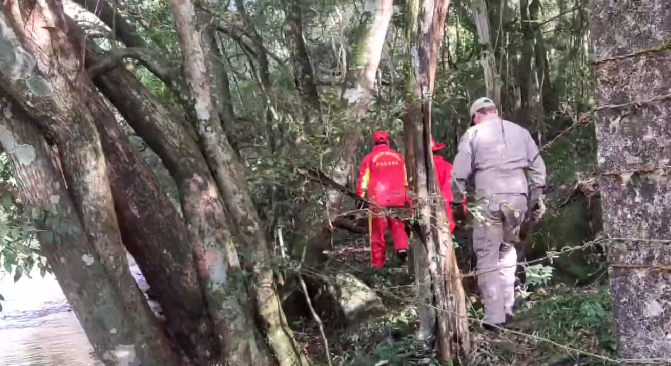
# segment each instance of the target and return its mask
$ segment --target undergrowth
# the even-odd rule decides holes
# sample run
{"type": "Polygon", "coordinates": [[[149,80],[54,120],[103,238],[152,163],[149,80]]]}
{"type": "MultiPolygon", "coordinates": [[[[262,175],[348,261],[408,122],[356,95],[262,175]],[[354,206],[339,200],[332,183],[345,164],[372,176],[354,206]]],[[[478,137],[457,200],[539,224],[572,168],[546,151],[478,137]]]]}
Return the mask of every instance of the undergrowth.
{"type": "MultiPolygon", "coordinates": [[[[613,325],[610,315],[610,300],[607,287],[576,289],[559,286],[541,292],[522,304],[519,310],[514,324],[518,331],[504,333],[497,336],[481,330],[475,318],[471,323],[474,353],[471,365],[604,365],[610,362],[573,351],[578,350],[615,359],[615,342],[613,338],[613,325]],[[545,340],[550,340],[569,348],[556,346],[545,340]]],[[[347,330],[334,340],[338,353],[334,360],[334,366],[380,366],[439,365],[432,350],[414,337],[417,321],[417,309],[415,305],[406,305],[368,323],[347,330]]],[[[471,315],[478,314],[480,310],[472,309],[471,315]]]]}
{"type": "MultiPolygon", "coordinates": [[[[469,295],[469,313],[473,353],[469,365],[480,366],[514,366],[606,365],[616,358],[616,352],[611,315],[611,303],[607,286],[599,285],[580,287],[569,287],[561,284],[544,287],[548,282],[547,276],[535,276],[527,273],[527,281],[538,278],[536,290],[529,293],[519,294],[516,319],[511,325],[514,330],[497,335],[482,330],[478,320],[482,318],[482,307],[475,295],[469,295]]],[[[413,277],[409,275],[406,268],[390,268],[380,271],[371,270],[368,266],[368,254],[363,247],[355,248],[344,248],[329,261],[330,265],[353,274],[373,289],[383,301],[387,309],[385,314],[349,328],[327,330],[333,366],[408,366],[421,365],[438,366],[434,351],[423,342],[416,339],[415,334],[419,326],[418,313],[418,304],[415,297],[413,277]]],[[[311,356],[321,365],[324,355],[316,328],[305,324],[303,332],[312,336],[311,356]]],[[[328,273],[329,268],[321,268],[328,273]]]]}
{"type": "MultiPolygon", "coordinates": [[[[607,286],[577,289],[559,285],[530,295],[519,307],[514,325],[517,332],[507,332],[496,336],[480,329],[477,319],[482,317],[481,308],[471,307],[469,314],[472,318],[471,327],[474,351],[470,365],[556,365],[606,365],[610,362],[574,351],[577,350],[613,359],[616,355],[612,321],[610,314],[610,300],[607,286]],[[546,340],[557,342],[552,344],[546,340]]],[[[418,325],[417,304],[413,303],[412,288],[392,285],[388,276],[368,276],[366,283],[376,288],[390,310],[387,314],[355,327],[345,330],[332,339],[333,364],[339,366],[382,366],[439,365],[432,350],[423,342],[416,340],[414,335],[418,325]],[[375,286],[372,279],[384,282],[391,290],[380,293],[381,286],[375,286]]]]}

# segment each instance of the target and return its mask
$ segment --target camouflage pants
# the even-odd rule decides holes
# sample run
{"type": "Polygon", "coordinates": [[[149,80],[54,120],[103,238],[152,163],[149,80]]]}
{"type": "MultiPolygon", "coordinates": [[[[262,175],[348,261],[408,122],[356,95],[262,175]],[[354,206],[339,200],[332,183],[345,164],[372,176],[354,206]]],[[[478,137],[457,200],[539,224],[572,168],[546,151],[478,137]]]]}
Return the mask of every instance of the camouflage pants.
{"type": "Polygon", "coordinates": [[[519,234],[527,209],[527,197],[523,195],[500,195],[481,202],[478,206],[478,211],[475,215],[473,238],[473,247],[477,260],[476,272],[478,277],[478,285],[480,289],[485,310],[485,322],[491,324],[505,323],[506,314],[512,314],[512,309],[514,302],[514,289],[517,255],[515,247],[520,241],[519,234]]]}

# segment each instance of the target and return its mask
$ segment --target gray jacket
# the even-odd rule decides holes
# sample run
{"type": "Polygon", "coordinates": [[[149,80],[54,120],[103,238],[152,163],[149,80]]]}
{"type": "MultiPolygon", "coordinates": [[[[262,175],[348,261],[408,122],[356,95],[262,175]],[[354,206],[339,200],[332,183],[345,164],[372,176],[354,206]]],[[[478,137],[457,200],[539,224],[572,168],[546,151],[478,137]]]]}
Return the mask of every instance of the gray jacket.
{"type": "Polygon", "coordinates": [[[467,184],[472,177],[475,179],[476,199],[489,198],[494,195],[519,194],[538,196],[546,184],[546,168],[543,160],[538,153],[538,149],[528,130],[514,123],[496,116],[485,120],[476,125],[469,128],[459,141],[458,152],[453,163],[452,188],[455,202],[460,202],[465,194],[467,184]],[[529,183],[526,176],[527,171],[529,176],[529,183]]]}

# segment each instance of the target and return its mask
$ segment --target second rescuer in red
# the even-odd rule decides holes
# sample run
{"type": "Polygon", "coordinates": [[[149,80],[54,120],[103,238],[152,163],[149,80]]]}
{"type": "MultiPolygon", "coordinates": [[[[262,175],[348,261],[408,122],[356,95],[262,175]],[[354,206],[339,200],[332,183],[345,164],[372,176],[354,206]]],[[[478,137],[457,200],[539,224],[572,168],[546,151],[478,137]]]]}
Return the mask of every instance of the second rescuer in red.
{"type": "MultiPolygon", "coordinates": [[[[453,195],[451,190],[452,178],[452,172],[453,168],[452,164],[446,161],[442,156],[438,155],[439,151],[447,146],[443,144],[436,144],[435,140],[432,137],[431,145],[437,177],[438,185],[440,189],[446,205],[446,213],[449,223],[450,232],[454,232],[456,225],[453,215],[451,204],[453,201],[453,195]]],[[[464,213],[465,215],[466,197],[463,198],[464,213]]]]}
{"type": "MultiPolygon", "coordinates": [[[[371,153],[366,156],[361,164],[359,181],[357,187],[357,194],[361,197],[367,196],[368,200],[383,208],[398,208],[409,207],[411,202],[408,192],[408,185],[404,159],[402,155],[392,150],[389,144],[389,134],[384,131],[378,131],[373,136],[374,147],[371,153]]],[[[386,216],[377,207],[371,207],[369,217],[369,229],[371,249],[371,263],[374,268],[383,268],[386,260],[386,244],[384,234],[389,226],[395,245],[396,252],[404,262],[406,258],[408,247],[408,235],[405,230],[405,225],[403,221],[386,216]]]]}

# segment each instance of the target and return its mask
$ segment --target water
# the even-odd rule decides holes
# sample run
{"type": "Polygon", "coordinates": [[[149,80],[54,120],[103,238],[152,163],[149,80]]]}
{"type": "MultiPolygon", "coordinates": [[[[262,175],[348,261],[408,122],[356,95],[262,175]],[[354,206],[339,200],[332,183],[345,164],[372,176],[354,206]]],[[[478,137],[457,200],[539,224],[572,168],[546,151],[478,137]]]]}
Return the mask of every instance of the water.
{"type": "MultiPolygon", "coordinates": [[[[104,366],[93,354],[93,350],[82,328],[75,315],[71,310],[57,281],[53,275],[41,276],[38,269],[28,277],[24,275],[16,284],[11,276],[7,275],[0,279],[0,292],[6,300],[2,302],[3,311],[0,315],[0,366],[104,366]]],[[[148,287],[140,271],[135,264],[133,258],[129,256],[130,271],[144,292],[148,287]]],[[[160,311],[157,304],[150,302],[150,306],[156,311],[160,311]]]]}
{"type": "Polygon", "coordinates": [[[42,278],[37,270],[31,278],[24,276],[17,283],[13,283],[13,276],[5,276],[0,282],[0,294],[4,295],[3,311],[0,315],[0,366],[103,366],[91,354],[92,348],[77,319],[71,310],[55,278],[51,275],[42,278]]]}

